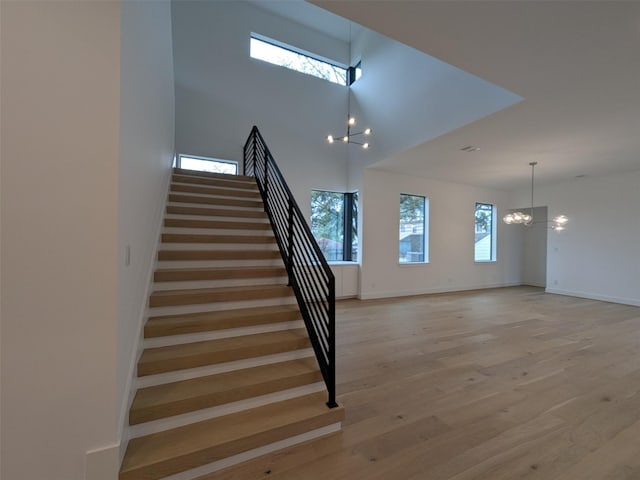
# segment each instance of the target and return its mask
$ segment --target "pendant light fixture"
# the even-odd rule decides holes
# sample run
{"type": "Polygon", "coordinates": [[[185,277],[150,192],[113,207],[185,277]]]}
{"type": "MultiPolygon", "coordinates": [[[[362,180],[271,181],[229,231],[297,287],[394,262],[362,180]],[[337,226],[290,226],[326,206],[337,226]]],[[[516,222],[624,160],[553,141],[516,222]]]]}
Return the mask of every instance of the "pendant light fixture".
{"type": "MultiPolygon", "coordinates": [[[[356,118],[350,115],[351,86],[359,77],[357,74],[360,64],[354,66],[349,66],[347,74],[347,89],[347,110],[346,133],[342,135],[336,136],[329,134],[326,138],[327,142],[331,144],[338,142],[348,144],[352,144],[360,146],[364,149],[368,149],[370,145],[368,139],[372,132],[372,129],[367,127],[359,131],[352,131],[356,125],[356,118]]],[[[351,49],[352,43],[351,22],[349,22],[349,65],[351,65],[351,49]]]]}
{"type": "Polygon", "coordinates": [[[356,132],[352,132],[352,128],[356,125],[356,118],[348,115],[347,124],[347,129],[344,135],[337,137],[330,135],[326,136],[329,143],[333,143],[340,140],[343,143],[348,143],[358,145],[365,149],[369,149],[369,144],[366,138],[370,135],[372,131],[371,128],[365,128],[364,130],[356,132]]]}
{"type": "MultiPolygon", "coordinates": [[[[534,172],[537,162],[530,162],[531,170],[531,206],[529,212],[516,211],[506,214],[503,218],[503,222],[506,224],[521,224],[525,226],[531,226],[534,222],[533,216],[534,208],[534,172]]],[[[569,221],[568,217],[562,214],[553,218],[550,228],[556,231],[563,231],[567,222],[569,221]]]]}

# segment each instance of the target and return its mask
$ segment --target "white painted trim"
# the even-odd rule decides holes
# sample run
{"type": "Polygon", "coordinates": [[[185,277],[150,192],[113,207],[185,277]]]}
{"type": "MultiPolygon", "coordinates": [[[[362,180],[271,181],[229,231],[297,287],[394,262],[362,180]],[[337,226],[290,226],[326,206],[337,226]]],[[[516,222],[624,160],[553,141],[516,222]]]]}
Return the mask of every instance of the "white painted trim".
{"type": "Polygon", "coordinates": [[[139,313],[136,320],[138,334],[134,340],[133,349],[137,354],[131,356],[123,398],[120,401],[120,409],[118,421],[119,437],[120,437],[119,464],[123,461],[130,437],[128,421],[128,414],[137,390],[135,380],[137,376],[137,364],[142,351],[144,326],[148,315],[148,300],[153,288],[153,278],[157,262],[157,252],[161,243],[161,232],[163,227],[165,212],[165,207],[168,201],[169,187],[172,175],[172,168],[168,168],[166,176],[162,201],[158,201],[158,209],[155,213],[157,224],[155,236],[156,241],[148,257],[147,276],[147,285],[143,296],[141,300],[139,313]]]}
{"type": "Polygon", "coordinates": [[[251,450],[193,469],[163,478],[163,480],[193,480],[200,476],[206,475],[243,462],[301,443],[337,432],[341,431],[341,423],[339,422],[298,435],[251,450]]]}
{"type": "Polygon", "coordinates": [[[203,376],[221,373],[275,363],[311,357],[316,358],[312,348],[307,348],[292,351],[228,362],[187,369],[140,377],[135,379],[137,389],[157,385],[196,378],[203,376]]]}
{"type": "Polygon", "coordinates": [[[444,293],[461,292],[466,291],[479,290],[520,286],[520,282],[513,282],[511,283],[489,284],[468,285],[458,286],[450,288],[442,288],[426,289],[407,292],[408,291],[393,291],[369,293],[364,292],[359,294],[358,298],[363,300],[398,297],[444,293]]]}
{"type": "Polygon", "coordinates": [[[562,290],[560,289],[546,288],[545,292],[547,293],[588,299],[633,306],[640,306],[640,299],[635,299],[594,294],[585,292],[562,290]]]}
{"type": "Polygon", "coordinates": [[[91,450],[86,452],[85,461],[85,480],[112,480],[117,478],[121,462],[119,455],[120,444],[114,444],[109,446],[91,450]]]}
{"type": "Polygon", "coordinates": [[[305,328],[305,324],[301,319],[288,322],[283,322],[271,323],[246,327],[233,328],[204,332],[200,332],[188,334],[147,338],[143,341],[145,349],[174,345],[185,344],[203,341],[213,340],[265,333],[286,330],[305,328]]]}

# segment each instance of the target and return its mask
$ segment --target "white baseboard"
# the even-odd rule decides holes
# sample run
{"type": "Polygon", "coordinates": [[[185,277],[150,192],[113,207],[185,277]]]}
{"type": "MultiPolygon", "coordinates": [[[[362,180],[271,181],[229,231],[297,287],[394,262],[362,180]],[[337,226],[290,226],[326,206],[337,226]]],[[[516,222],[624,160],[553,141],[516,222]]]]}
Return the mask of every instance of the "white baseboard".
{"type": "Polygon", "coordinates": [[[120,443],[119,447],[118,466],[123,461],[130,436],[128,421],[129,410],[134,398],[136,391],[135,379],[138,359],[142,352],[142,343],[144,325],[148,314],[148,299],[151,293],[153,285],[153,277],[157,263],[157,253],[161,240],[161,235],[165,214],[165,208],[168,198],[172,175],[172,169],[170,169],[165,180],[163,200],[158,203],[159,210],[155,212],[157,224],[154,234],[155,243],[152,244],[151,253],[147,255],[148,261],[146,277],[147,283],[140,306],[140,310],[136,320],[138,333],[134,341],[128,372],[127,381],[121,401],[118,422],[120,443]]]}
{"type": "Polygon", "coordinates": [[[452,287],[439,287],[428,289],[424,289],[412,291],[397,291],[375,292],[363,292],[357,297],[362,300],[388,298],[421,295],[431,294],[446,293],[467,291],[487,289],[520,286],[520,283],[501,283],[499,284],[465,285],[452,287]]]}
{"type": "Polygon", "coordinates": [[[620,304],[635,306],[640,306],[640,299],[634,299],[604,295],[602,295],[585,292],[566,290],[550,288],[546,288],[545,293],[562,295],[588,299],[620,304]]]}
{"type": "Polygon", "coordinates": [[[118,477],[120,458],[119,452],[120,448],[120,444],[116,444],[110,446],[86,452],[85,465],[85,480],[113,480],[118,477]]]}

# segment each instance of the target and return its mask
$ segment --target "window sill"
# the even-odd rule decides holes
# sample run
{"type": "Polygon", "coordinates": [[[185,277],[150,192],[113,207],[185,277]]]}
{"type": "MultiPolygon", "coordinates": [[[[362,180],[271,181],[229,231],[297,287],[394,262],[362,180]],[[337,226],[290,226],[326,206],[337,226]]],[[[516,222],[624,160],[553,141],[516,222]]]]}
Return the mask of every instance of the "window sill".
{"type": "Polygon", "coordinates": [[[359,265],[359,262],[357,261],[327,261],[327,262],[330,266],[333,265],[355,265],[353,266],[359,265]]]}

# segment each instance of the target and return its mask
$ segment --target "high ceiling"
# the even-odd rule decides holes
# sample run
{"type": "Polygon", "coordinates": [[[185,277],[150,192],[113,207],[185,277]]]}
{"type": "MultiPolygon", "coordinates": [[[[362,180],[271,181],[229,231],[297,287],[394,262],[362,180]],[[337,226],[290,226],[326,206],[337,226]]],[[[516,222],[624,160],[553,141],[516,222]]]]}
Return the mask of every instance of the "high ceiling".
{"type": "MultiPolygon", "coordinates": [[[[640,169],[640,2],[630,1],[455,1],[313,0],[314,4],[417,49],[524,97],[525,101],[379,162],[376,167],[403,173],[501,189],[527,188],[530,177],[529,161],[537,161],[536,184],[542,184],[572,180],[579,175],[595,176],[640,169]],[[481,149],[470,154],[459,150],[470,144],[481,149]]],[[[297,2],[265,2],[282,6],[300,21],[304,14],[293,11],[302,6],[297,2]]],[[[330,20],[317,17],[305,19],[318,28],[330,20]]],[[[336,25],[334,35],[347,30],[343,25],[336,25]]]]}

